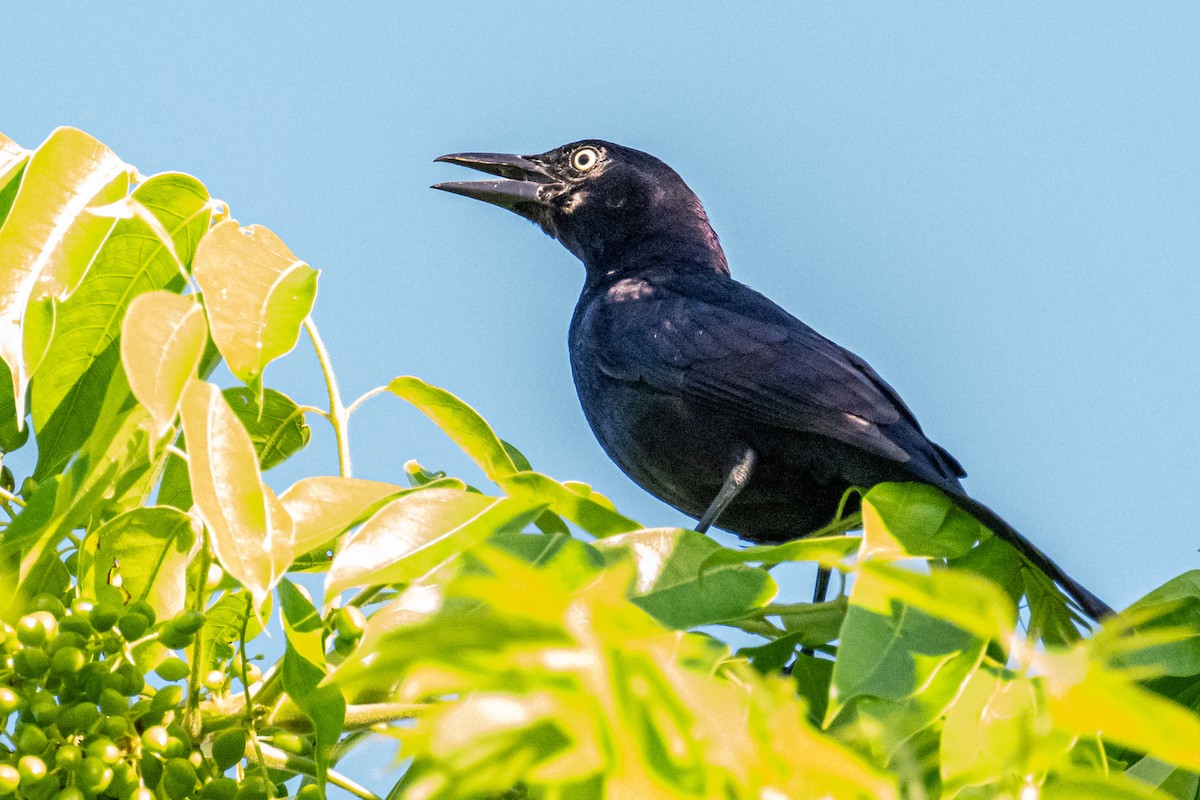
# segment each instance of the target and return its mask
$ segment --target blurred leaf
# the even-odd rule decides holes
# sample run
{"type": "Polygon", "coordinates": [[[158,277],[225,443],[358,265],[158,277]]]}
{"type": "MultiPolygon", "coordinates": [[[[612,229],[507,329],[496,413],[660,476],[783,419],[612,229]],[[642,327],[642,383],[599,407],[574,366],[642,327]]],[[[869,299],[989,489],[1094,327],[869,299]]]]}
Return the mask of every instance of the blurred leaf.
{"type": "Polygon", "coordinates": [[[552,569],[567,583],[577,586],[594,577],[605,564],[604,555],[596,548],[566,534],[529,534],[516,533],[498,535],[488,540],[486,545],[517,557],[529,563],[552,569]]]}
{"type": "Polygon", "coordinates": [[[303,552],[327,544],[356,522],[377,510],[384,501],[411,490],[393,484],[352,478],[332,477],[313,477],[300,480],[281,495],[279,500],[295,524],[294,545],[297,552],[303,552]]]}
{"type": "Polygon", "coordinates": [[[964,556],[985,532],[984,528],[966,512],[956,506],[948,496],[933,486],[923,483],[883,483],[872,488],[863,499],[864,555],[876,559],[900,559],[914,556],[923,557],[952,558],[964,556]]]}
{"type": "Polygon", "coordinates": [[[282,684],[288,696],[312,723],[315,736],[315,758],[318,769],[316,777],[318,785],[323,791],[332,751],[341,734],[345,716],[345,702],[339,690],[333,685],[320,686],[325,676],[324,627],[320,614],[304,594],[292,583],[285,579],[280,584],[280,603],[286,640],[286,648],[281,667],[282,684]]]}
{"type": "Polygon", "coordinates": [[[451,393],[411,376],[402,376],[391,381],[387,387],[390,392],[414,405],[429,418],[493,480],[513,474],[519,470],[508,450],[486,421],[471,407],[451,393]]]}
{"type": "Polygon", "coordinates": [[[985,668],[976,671],[970,678],[946,714],[941,740],[941,769],[948,795],[964,786],[981,786],[1034,774],[1043,775],[1064,758],[1071,747],[1074,738],[1068,733],[1053,729],[1035,683],[1028,678],[985,668]]]}
{"type": "Polygon", "coordinates": [[[32,414],[38,433],[39,457],[36,475],[43,476],[57,471],[82,444],[98,420],[98,409],[114,370],[119,366],[118,338],[130,300],[144,292],[183,287],[177,256],[184,265],[189,264],[197,243],[208,227],[211,213],[206,187],[190,176],[170,172],[151,177],[136,188],[130,198],[170,238],[169,248],[144,218],[136,216],[119,219],[78,289],[57,308],[57,329],[32,387],[32,414]]]}
{"type": "Polygon", "coordinates": [[[1101,735],[1106,739],[1187,769],[1200,772],[1200,717],[1179,705],[1146,690],[1116,671],[1109,669],[1089,658],[1087,643],[1082,643],[1068,652],[1043,654],[1039,661],[1046,690],[1047,707],[1056,726],[1082,736],[1101,735]]]}
{"type": "Polygon", "coordinates": [[[578,493],[568,486],[539,473],[529,472],[519,472],[500,476],[495,479],[504,492],[515,499],[546,505],[550,511],[574,523],[587,532],[599,538],[638,530],[642,528],[640,524],[618,513],[598,495],[578,493]]]}
{"type": "Polygon", "coordinates": [[[948,561],[950,567],[968,571],[986,578],[1001,588],[1009,597],[1015,610],[1025,592],[1023,573],[1027,569],[1019,554],[1010,544],[995,536],[987,536],[975,547],[962,556],[948,561]]]}
{"type": "Polygon", "coordinates": [[[1195,772],[1180,769],[1148,756],[1140,759],[1126,770],[1124,774],[1158,790],[1177,800],[1195,800],[1200,794],[1200,776],[1195,772]]]}
{"type": "Polygon", "coordinates": [[[134,395],[150,413],[154,423],[152,447],[172,429],[185,386],[195,376],[207,338],[207,328],[202,307],[194,299],[159,290],[139,295],[129,304],[122,327],[120,346],[122,363],[134,395]]]}
{"type": "Polygon", "coordinates": [[[1142,800],[1171,800],[1171,796],[1158,791],[1139,782],[1119,774],[1104,775],[1079,771],[1057,776],[1041,788],[1040,800],[1142,800]]]}
{"type": "Polygon", "coordinates": [[[45,298],[66,299],[79,283],[100,246],[113,227],[115,220],[89,212],[126,196],[132,171],[110,149],[80,130],[65,127],[55,130],[34,154],[24,172],[21,185],[0,233],[0,357],[8,364],[14,378],[15,407],[23,410],[28,379],[38,365],[26,363],[25,352],[44,354],[48,342],[25,341],[25,315],[30,305],[45,298]]]}
{"type": "Polygon", "coordinates": [[[328,576],[326,594],[331,597],[350,587],[372,583],[391,583],[412,581],[426,574],[442,563],[498,533],[519,531],[545,508],[509,498],[497,498],[449,489],[423,488],[398,497],[381,508],[356,531],[344,540],[342,548],[335,557],[328,576]]]}
{"type": "Polygon", "coordinates": [[[250,436],[258,457],[260,469],[265,471],[281,463],[307,445],[311,437],[311,431],[305,420],[304,413],[290,397],[273,389],[265,389],[261,407],[252,391],[243,387],[234,387],[223,390],[223,395],[250,436]]]}
{"type": "Polygon", "coordinates": [[[214,226],[199,243],[192,274],[203,293],[213,339],[232,372],[250,388],[256,397],[262,395],[262,373],[267,364],[290,351],[298,340],[301,325],[311,312],[317,291],[317,271],[296,257],[276,234],[261,226],[239,227],[237,220],[226,220],[214,226]]]}
{"type": "Polygon", "coordinates": [[[222,567],[252,593],[256,607],[260,606],[291,563],[294,554],[292,520],[270,488],[262,484],[253,447],[249,437],[215,385],[193,379],[185,389],[181,408],[183,426],[188,443],[189,475],[194,501],[211,535],[211,544],[222,567]]]}
{"type": "Polygon", "coordinates": [[[680,630],[739,618],[770,601],[779,592],[776,583],[766,571],[741,564],[728,564],[710,568],[702,574],[701,567],[712,552],[723,549],[709,537],[692,530],[673,528],[657,528],[613,536],[596,542],[594,546],[611,562],[619,558],[630,558],[637,568],[636,581],[631,599],[667,627],[680,630]]]}
{"type": "Polygon", "coordinates": [[[27,412],[24,408],[19,416],[14,405],[14,393],[12,387],[12,376],[6,363],[0,360],[0,451],[7,453],[12,452],[24,446],[29,437],[30,430],[28,425],[23,422],[27,412]]]}
{"type": "Polygon", "coordinates": [[[809,720],[819,726],[827,715],[835,661],[801,653],[796,655],[792,665],[791,673],[798,695],[807,701],[809,710],[809,720]]]}
{"type": "Polygon", "coordinates": [[[135,509],[116,517],[98,529],[88,539],[97,543],[93,592],[99,592],[108,581],[110,570],[120,575],[120,585],[133,601],[148,601],[161,618],[169,618],[185,608],[187,586],[186,573],[190,560],[194,555],[197,540],[191,518],[177,509],[160,506],[135,509]]]}
{"type": "Polygon", "coordinates": [[[700,568],[705,571],[724,565],[754,563],[770,565],[788,562],[814,561],[825,567],[832,568],[849,569],[845,561],[851,555],[857,553],[862,542],[859,537],[843,536],[842,535],[800,539],[778,545],[756,545],[737,550],[722,548],[713,551],[705,559],[700,568]]]}
{"type": "Polygon", "coordinates": [[[1134,634],[1122,642],[1130,648],[1120,657],[1120,663],[1127,667],[1142,666],[1153,670],[1159,675],[1187,676],[1200,674],[1200,570],[1192,570],[1172,579],[1133,604],[1122,615],[1146,615],[1149,619],[1139,623],[1134,634]],[[1156,642],[1147,635],[1151,630],[1161,632],[1171,630],[1174,635],[1164,642],[1156,642]]]}
{"type": "MultiPolygon", "coordinates": [[[[163,469],[157,501],[158,505],[174,507],[184,511],[190,510],[193,504],[187,461],[172,452],[167,455],[163,469]]],[[[184,443],[182,435],[178,441],[178,445],[183,448],[184,443]]]]}

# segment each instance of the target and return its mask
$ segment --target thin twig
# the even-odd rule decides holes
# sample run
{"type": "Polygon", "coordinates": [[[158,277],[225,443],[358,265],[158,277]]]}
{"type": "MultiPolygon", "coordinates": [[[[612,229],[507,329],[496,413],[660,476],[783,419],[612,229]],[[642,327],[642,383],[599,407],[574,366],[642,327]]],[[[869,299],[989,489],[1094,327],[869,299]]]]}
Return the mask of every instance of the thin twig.
{"type": "Polygon", "coordinates": [[[342,401],[335,374],[326,348],[311,317],[306,318],[303,324],[312,342],[317,357],[323,372],[329,396],[330,406],[328,418],[334,430],[338,451],[340,473],[342,477],[351,477],[352,473],[348,435],[348,412],[342,401]]]}

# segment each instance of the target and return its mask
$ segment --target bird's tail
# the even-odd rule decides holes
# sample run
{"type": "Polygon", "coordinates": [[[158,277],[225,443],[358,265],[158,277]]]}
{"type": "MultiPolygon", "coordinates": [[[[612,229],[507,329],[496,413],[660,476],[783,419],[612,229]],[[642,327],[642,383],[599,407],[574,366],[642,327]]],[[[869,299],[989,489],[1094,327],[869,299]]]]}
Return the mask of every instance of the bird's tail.
{"type": "Polygon", "coordinates": [[[1113,609],[1086,588],[1069,576],[1054,562],[996,513],[985,505],[969,497],[960,494],[955,497],[956,503],[999,537],[1013,546],[1033,565],[1055,581],[1089,618],[1097,622],[1115,613],[1113,609]]]}

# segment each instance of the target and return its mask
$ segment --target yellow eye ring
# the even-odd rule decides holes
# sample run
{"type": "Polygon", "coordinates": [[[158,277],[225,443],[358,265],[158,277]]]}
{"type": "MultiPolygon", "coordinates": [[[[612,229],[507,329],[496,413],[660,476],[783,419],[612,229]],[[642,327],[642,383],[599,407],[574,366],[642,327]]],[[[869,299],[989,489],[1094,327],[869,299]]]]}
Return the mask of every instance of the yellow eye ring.
{"type": "Polygon", "coordinates": [[[580,172],[585,172],[596,166],[600,159],[600,153],[596,148],[590,147],[582,147],[573,154],[571,163],[573,168],[580,172]]]}

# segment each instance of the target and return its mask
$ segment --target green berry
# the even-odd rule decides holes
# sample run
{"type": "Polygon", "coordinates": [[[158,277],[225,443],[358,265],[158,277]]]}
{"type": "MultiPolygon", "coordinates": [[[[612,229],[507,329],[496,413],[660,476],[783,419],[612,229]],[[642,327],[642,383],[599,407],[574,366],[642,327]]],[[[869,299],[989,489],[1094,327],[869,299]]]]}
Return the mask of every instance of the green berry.
{"type": "Polygon", "coordinates": [[[35,783],[40,781],[46,777],[48,771],[45,762],[39,757],[35,755],[25,755],[20,758],[18,762],[18,771],[20,775],[22,783],[35,783]]]}
{"type": "Polygon", "coordinates": [[[67,787],[62,789],[56,794],[54,796],[54,800],[86,800],[85,796],[81,790],[75,787],[67,787]]]}
{"type": "Polygon", "coordinates": [[[112,765],[118,762],[121,757],[121,750],[111,740],[105,737],[101,737],[86,745],[85,750],[88,756],[98,759],[106,765],[112,765]]]}
{"type": "Polygon", "coordinates": [[[46,726],[53,724],[58,718],[61,709],[50,693],[40,693],[31,700],[29,711],[39,726],[46,726]]]}
{"type": "Polygon", "coordinates": [[[18,726],[14,741],[20,753],[34,755],[39,755],[44,752],[48,744],[48,737],[39,725],[26,724],[18,726]]]}
{"type": "Polygon", "coordinates": [[[115,674],[119,679],[120,685],[113,685],[110,687],[116,689],[126,696],[133,696],[141,693],[145,686],[145,681],[143,676],[140,671],[132,664],[126,663],[120,666],[115,674]]]}
{"type": "Polygon", "coordinates": [[[55,755],[55,762],[57,767],[69,771],[76,769],[81,763],[84,757],[82,749],[77,745],[68,743],[60,746],[55,755]]]}
{"type": "Polygon", "coordinates": [[[244,756],[246,745],[246,732],[240,728],[230,728],[218,733],[214,738],[212,746],[212,757],[218,768],[223,772],[240,762],[244,756]]]}
{"type": "Polygon", "coordinates": [[[56,618],[62,617],[66,612],[66,607],[58,597],[50,594],[40,594],[35,596],[29,606],[32,611],[45,611],[50,613],[56,618]]]}
{"type": "Polygon", "coordinates": [[[176,628],[167,626],[162,629],[159,635],[159,643],[165,647],[172,650],[180,650],[191,646],[194,641],[194,634],[181,631],[176,628]]]}
{"type": "Polygon", "coordinates": [[[81,763],[75,773],[76,785],[80,787],[85,793],[94,795],[104,791],[110,784],[114,774],[112,768],[100,759],[93,756],[87,756],[81,763]]]}
{"type": "Polygon", "coordinates": [[[13,667],[18,676],[29,679],[39,679],[46,674],[50,664],[49,656],[42,650],[36,647],[28,646],[13,655],[13,667]]]}
{"type": "Polygon", "coordinates": [[[112,716],[122,715],[128,711],[129,705],[129,701],[123,693],[111,688],[106,688],[101,693],[98,700],[98,704],[102,713],[112,716]]]}
{"type": "Polygon", "coordinates": [[[89,618],[86,614],[82,615],[74,613],[63,616],[59,621],[60,630],[66,632],[68,631],[84,640],[90,637],[93,633],[93,629],[89,618]]]}
{"type": "Polygon", "coordinates": [[[3,728],[2,717],[7,715],[19,709],[21,704],[19,695],[15,691],[8,687],[0,687],[0,728],[3,728]]]}
{"type": "Polygon", "coordinates": [[[176,685],[168,685],[161,688],[153,698],[151,706],[153,710],[163,710],[178,707],[183,699],[183,687],[176,685]]]}
{"type": "Polygon", "coordinates": [[[149,752],[157,754],[161,754],[165,752],[167,748],[169,740],[169,735],[166,728],[160,725],[155,725],[145,730],[142,735],[141,739],[143,748],[149,752]]]}
{"type": "Polygon", "coordinates": [[[189,761],[184,758],[171,758],[165,763],[162,779],[162,787],[164,791],[171,800],[182,800],[190,795],[196,789],[197,777],[195,770],[189,761]]]}
{"type": "Polygon", "coordinates": [[[235,800],[267,800],[269,795],[267,789],[267,782],[259,775],[247,776],[239,786],[235,795],[235,800]]]}
{"type": "Polygon", "coordinates": [[[185,634],[194,634],[200,630],[205,621],[205,615],[198,610],[190,609],[181,612],[177,614],[170,620],[169,625],[173,628],[185,634]]]}
{"type": "Polygon", "coordinates": [[[157,787],[161,779],[163,771],[163,762],[152,756],[143,757],[139,763],[139,771],[142,777],[143,784],[152,789],[157,787]]]}
{"type": "Polygon", "coordinates": [[[17,769],[7,764],[0,764],[0,796],[10,794],[16,790],[20,782],[21,776],[17,769]]]}
{"type": "Polygon", "coordinates": [[[205,784],[201,791],[200,796],[203,800],[232,800],[237,791],[238,787],[237,783],[234,779],[222,776],[214,779],[205,784]]]}
{"type": "Polygon", "coordinates": [[[139,613],[146,618],[151,626],[155,624],[157,617],[155,609],[151,605],[144,601],[138,601],[128,605],[127,610],[135,613],[139,613]]]}
{"type": "Polygon", "coordinates": [[[218,691],[224,688],[226,676],[223,671],[214,669],[207,672],[204,677],[202,682],[205,687],[213,691],[218,691]]]}
{"type": "Polygon", "coordinates": [[[155,796],[153,792],[144,786],[136,786],[124,800],[155,800],[155,796]]]}
{"type": "Polygon", "coordinates": [[[54,675],[63,676],[74,675],[81,671],[86,663],[86,656],[79,648],[69,646],[56,650],[51,658],[50,665],[50,670],[54,675]]]}
{"type": "Polygon", "coordinates": [[[57,635],[58,625],[57,619],[47,611],[36,611],[25,615],[19,619],[16,627],[17,637],[21,644],[27,647],[39,647],[57,635]]]}
{"type": "Polygon", "coordinates": [[[165,681],[172,682],[185,679],[190,674],[190,668],[186,661],[177,657],[168,657],[155,669],[155,673],[165,681]]]}
{"type": "Polygon", "coordinates": [[[107,605],[97,605],[91,609],[88,615],[89,621],[94,630],[101,632],[107,632],[115,625],[120,616],[120,612],[117,608],[107,605]]]}
{"type": "Polygon", "coordinates": [[[141,638],[150,627],[151,623],[148,618],[141,614],[133,611],[128,610],[118,618],[116,626],[126,641],[133,641],[141,638]]]}
{"type": "Polygon", "coordinates": [[[116,740],[124,738],[128,735],[130,728],[130,724],[128,718],[123,715],[105,716],[101,722],[100,729],[101,734],[111,739],[116,740]]]}
{"type": "Polygon", "coordinates": [[[308,783],[301,787],[296,796],[297,800],[324,800],[323,794],[315,783],[308,783]]]}

